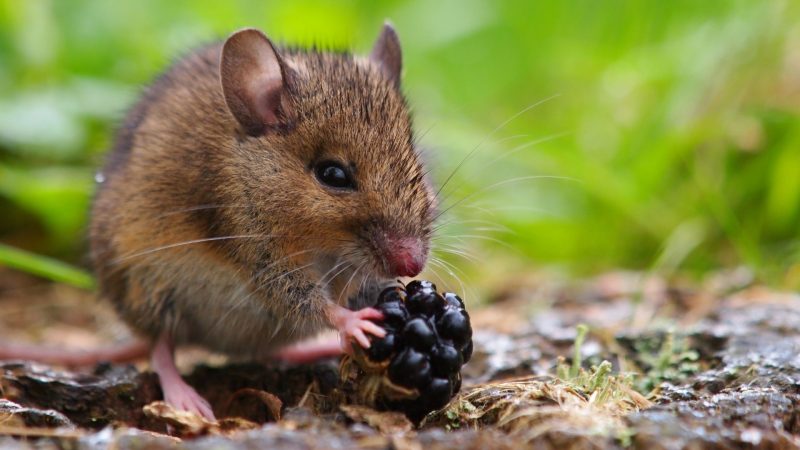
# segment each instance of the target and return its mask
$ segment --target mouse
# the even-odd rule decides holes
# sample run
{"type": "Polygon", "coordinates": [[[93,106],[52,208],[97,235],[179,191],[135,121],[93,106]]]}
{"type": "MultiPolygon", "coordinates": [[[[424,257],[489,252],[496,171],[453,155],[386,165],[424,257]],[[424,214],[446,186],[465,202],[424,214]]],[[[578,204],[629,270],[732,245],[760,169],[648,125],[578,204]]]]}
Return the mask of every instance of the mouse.
{"type": "Polygon", "coordinates": [[[386,332],[374,322],[382,315],[369,305],[369,293],[398,278],[418,276],[427,262],[437,202],[425,163],[415,141],[409,105],[401,89],[402,53],[398,34],[387,21],[368,55],[277,45],[261,31],[251,27],[234,32],[224,41],[205,46],[178,60],[145,89],[122,123],[103,168],[98,174],[89,227],[90,254],[100,293],[144,342],[167,404],[214,420],[210,405],[182,378],[174,362],[175,347],[190,344],[232,356],[249,358],[282,357],[297,362],[348,351],[351,344],[369,348],[370,336],[382,337],[386,332]],[[303,346],[299,344],[329,328],[339,332],[338,342],[303,346]]]}

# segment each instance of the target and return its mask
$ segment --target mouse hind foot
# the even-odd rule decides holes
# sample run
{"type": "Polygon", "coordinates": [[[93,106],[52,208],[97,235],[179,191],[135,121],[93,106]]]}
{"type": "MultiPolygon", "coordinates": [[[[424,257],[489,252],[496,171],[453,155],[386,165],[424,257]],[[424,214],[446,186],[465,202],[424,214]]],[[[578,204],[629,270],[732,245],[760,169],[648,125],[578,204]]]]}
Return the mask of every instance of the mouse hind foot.
{"type": "Polygon", "coordinates": [[[159,379],[165,402],[177,409],[194,413],[210,421],[216,420],[211,406],[196,390],[184,381],[175,364],[174,355],[174,346],[168,335],[164,334],[157,341],[151,352],[151,366],[159,379]]]}

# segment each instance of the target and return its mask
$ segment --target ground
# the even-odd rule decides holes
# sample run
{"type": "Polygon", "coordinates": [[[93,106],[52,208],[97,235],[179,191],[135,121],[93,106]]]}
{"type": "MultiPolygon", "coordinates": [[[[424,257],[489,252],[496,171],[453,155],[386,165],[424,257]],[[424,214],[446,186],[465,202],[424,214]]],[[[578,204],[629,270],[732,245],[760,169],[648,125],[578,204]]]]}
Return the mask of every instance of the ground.
{"type": "MultiPolygon", "coordinates": [[[[30,448],[39,445],[75,448],[248,448],[273,446],[283,448],[396,448],[400,449],[475,448],[664,448],[800,448],[800,416],[796,412],[800,391],[800,297],[760,287],[743,268],[720,273],[703,281],[668,280],[642,273],[614,272],[583,281],[563,281],[546,273],[509,283],[481,306],[467,304],[473,318],[475,356],[463,370],[464,386],[446,409],[430,415],[417,427],[397,413],[378,412],[350,403],[347,386],[341,386],[338,360],[302,366],[238,364],[194,349],[179,354],[190,383],[210,400],[222,422],[213,425],[176,413],[158,402],[160,394],[155,378],[144,366],[104,365],[82,370],[50,367],[25,361],[0,362],[0,447],[30,448]]],[[[91,294],[0,271],[0,323],[3,338],[82,347],[130,338],[105,304],[92,300],[91,294]]]]}

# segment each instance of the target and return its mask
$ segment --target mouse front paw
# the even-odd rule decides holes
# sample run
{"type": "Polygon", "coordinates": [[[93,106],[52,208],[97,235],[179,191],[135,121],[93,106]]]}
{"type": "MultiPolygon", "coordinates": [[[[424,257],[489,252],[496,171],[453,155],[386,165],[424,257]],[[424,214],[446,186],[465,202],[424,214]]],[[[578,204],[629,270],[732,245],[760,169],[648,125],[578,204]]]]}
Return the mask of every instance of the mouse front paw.
{"type": "Polygon", "coordinates": [[[382,320],[383,314],[379,311],[370,307],[355,311],[350,310],[336,305],[332,315],[332,323],[339,332],[340,342],[342,348],[346,353],[351,351],[351,342],[355,341],[365,349],[370,347],[370,341],[366,334],[371,334],[380,338],[386,336],[386,331],[370,319],[382,320]]]}

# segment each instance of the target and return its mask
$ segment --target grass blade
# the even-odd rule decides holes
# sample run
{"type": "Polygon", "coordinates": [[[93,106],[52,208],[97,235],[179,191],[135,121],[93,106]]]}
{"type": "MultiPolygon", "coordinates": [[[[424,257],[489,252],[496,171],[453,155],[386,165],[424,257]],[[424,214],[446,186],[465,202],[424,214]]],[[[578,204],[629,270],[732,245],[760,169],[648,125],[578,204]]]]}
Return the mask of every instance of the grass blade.
{"type": "Polygon", "coordinates": [[[94,288],[95,284],[93,276],[89,273],[81,269],[55,259],[36,254],[0,243],[0,266],[6,266],[49,279],[58,282],[63,282],[81,288],[90,290],[94,288]]]}

